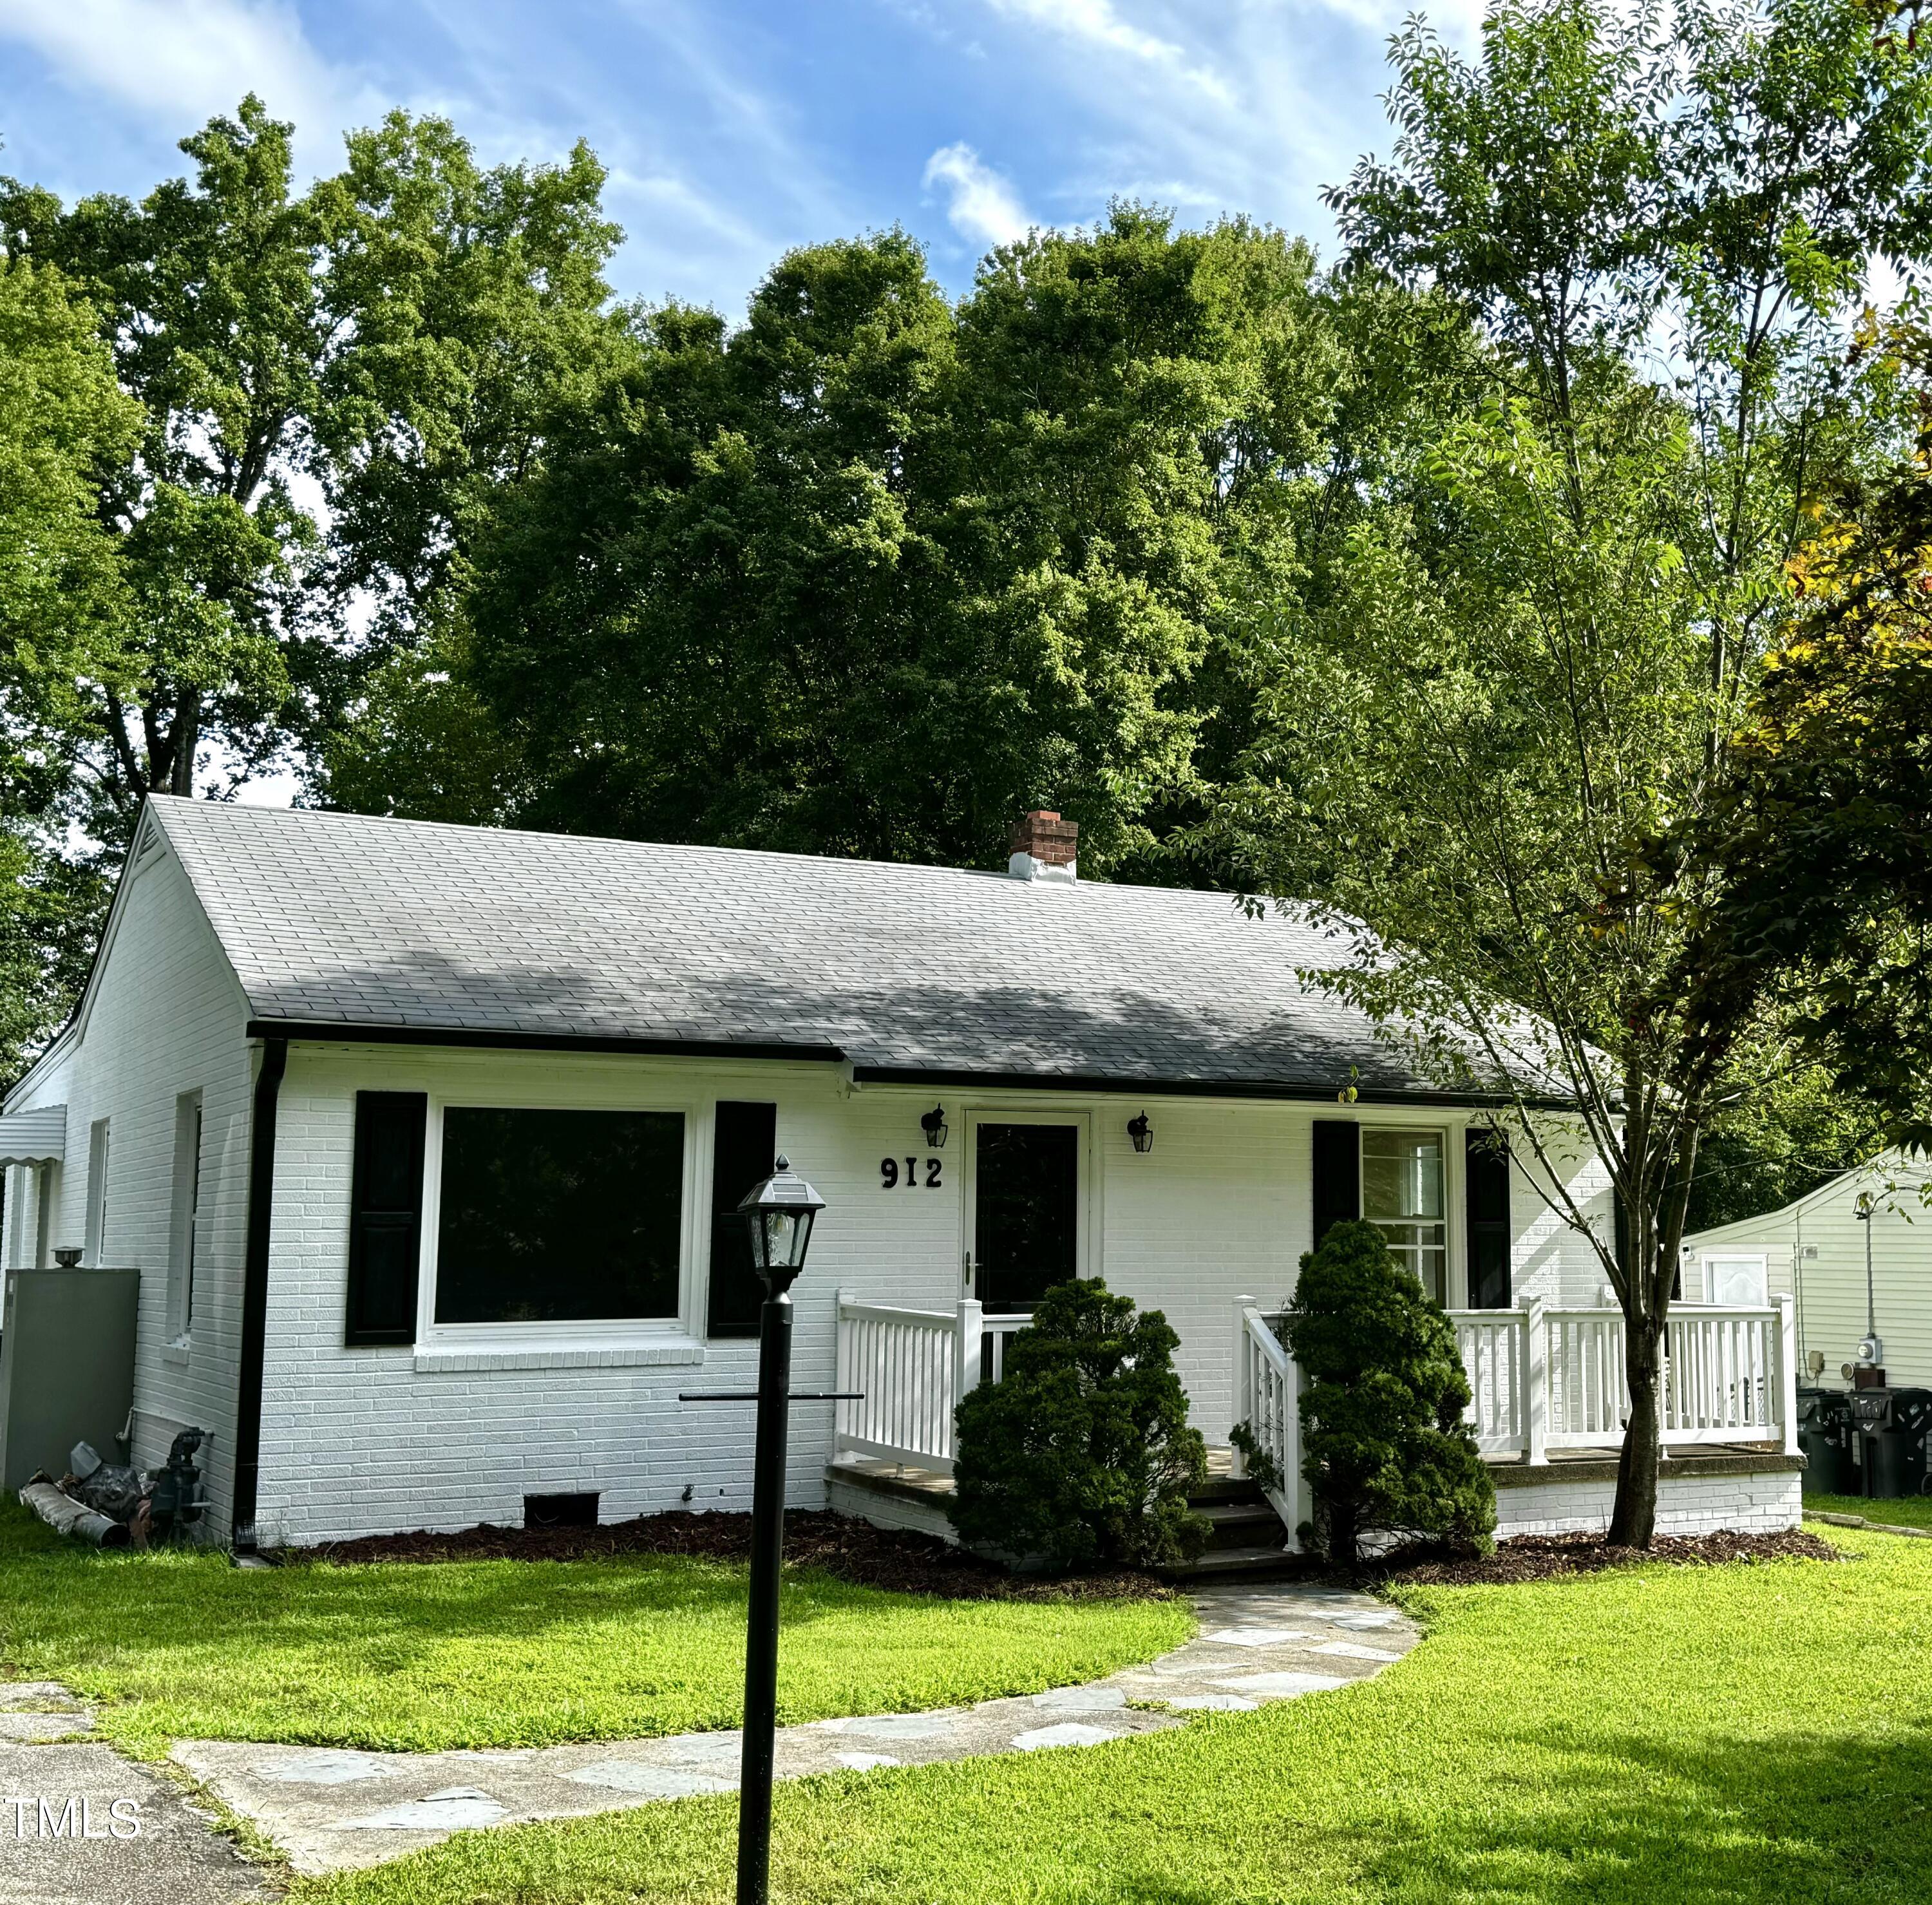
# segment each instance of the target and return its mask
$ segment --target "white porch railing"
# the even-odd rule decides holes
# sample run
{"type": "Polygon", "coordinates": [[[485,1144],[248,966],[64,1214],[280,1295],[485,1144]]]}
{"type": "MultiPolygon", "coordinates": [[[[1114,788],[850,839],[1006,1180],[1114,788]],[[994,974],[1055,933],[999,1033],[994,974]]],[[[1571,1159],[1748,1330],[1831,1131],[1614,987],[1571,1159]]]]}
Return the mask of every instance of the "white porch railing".
{"type": "MultiPolygon", "coordinates": [[[[1532,1303],[1526,1310],[1450,1311],[1473,1394],[1466,1417],[1482,1452],[1546,1463],[1552,1449],[1616,1447],[1628,1418],[1622,1312],[1612,1309],[1558,1309],[1532,1303]]],[[[963,1299],[949,1312],[866,1304],[842,1290],[838,1304],[836,1388],[861,1392],[860,1400],[836,1404],[834,1454],[870,1456],[950,1474],[954,1458],[954,1412],[959,1398],[981,1382],[1002,1380],[1007,1342],[1031,1320],[1024,1315],[986,1316],[976,1300],[963,1299]]],[[[1794,1300],[1786,1294],[1762,1310],[1679,1305],[1667,1318],[1660,1430],[1664,1447],[1772,1441],[1797,1454],[1794,1300]]],[[[1290,1530],[1306,1518],[1299,1448],[1299,1371],[1275,1334],[1279,1318],[1245,1297],[1236,1299],[1232,1420],[1246,1424],[1282,1478],[1268,1497],[1290,1530]]]]}
{"type": "Polygon", "coordinates": [[[983,1379],[995,1384],[1004,1379],[1005,1352],[1012,1336],[1030,1323],[1030,1316],[1024,1314],[982,1316],[982,1343],[980,1365],[983,1379]]]}
{"type": "Polygon", "coordinates": [[[1473,1400],[1465,1415],[1480,1450],[1487,1454],[1526,1451],[1529,1446],[1528,1401],[1533,1389],[1525,1366],[1531,1340],[1526,1313],[1515,1311],[1451,1312],[1459,1348],[1469,1378],[1473,1400]]]}
{"type": "MultiPolygon", "coordinates": [[[[1628,1412],[1622,1312],[1613,1309],[1556,1309],[1532,1302],[1525,1311],[1450,1311],[1473,1397],[1465,1418],[1485,1454],[1522,1453],[1532,1464],[1546,1462],[1550,1449],[1612,1447],[1621,1443],[1628,1412]]],[[[1660,1429],[1664,1446],[1778,1441],[1788,1453],[1796,1454],[1795,1315],[1788,1294],[1761,1310],[1680,1305],[1666,1318],[1660,1429]]]]}
{"type": "MultiPolygon", "coordinates": [[[[1305,1485],[1301,1475],[1299,1412],[1299,1370],[1276,1334],[1279,1314],[1263,1312],[1250,1297],[1236,1299],[1234,1420],[1245,1424],[1274,1473],[1262,1482],[1262,1491],[1291,1534],[1306,1517],[1300,1505],[1305,1485]]],[[[1233,1450],[1232,1472],[1238,1478],[1246,1474],[1246,1462],[1240,1449],[1233,1450]]]]}
{"type": "Polygon", "coordinates": [[[1006,1342],[1030,1320],[1024,1315],[985,1316],[977,1300],[962,1298],[950,1312],[866,1304],[842,1290],[838,1298],[836,1390],[860,1392],[860,1399],[835,1405],[835,1454],[871,1456],[950,1474],[954,1464],[954,1412],[960,1397],[982,1382],[1002,1379],[1006,1342]]]}

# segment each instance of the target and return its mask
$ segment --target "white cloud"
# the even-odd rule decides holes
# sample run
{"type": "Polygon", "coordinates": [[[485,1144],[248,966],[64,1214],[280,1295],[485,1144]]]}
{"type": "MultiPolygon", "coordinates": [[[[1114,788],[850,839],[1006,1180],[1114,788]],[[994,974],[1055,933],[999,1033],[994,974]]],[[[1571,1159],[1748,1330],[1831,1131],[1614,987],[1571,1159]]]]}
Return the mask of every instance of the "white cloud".
{"type": "Polygon", "coordinates": [[[932,155],[925,170],[922,182],[928,188],[943,184],[949,191],[948,216],[953,226],[963,236],[979,244],[992,246],[1012,242],[1024,236],[1031,224],[1008,182],[985,164],[971,146],[962,142],[939,148],[932,155]]]}
{"type": "Polygon", "coordinates": [[[1123,17],[1111,0],[988,0],[994,13],[1043,27],[1065,38],[1132,60],[1165,69],[1215,98],[1226,100],[1232,97],[1226,84],[1210,67],[1190,58],[1186,46],[1136,26],[1123,17]]]}
{"type": "Polygon", "coordinates": [[[349,76],[328,64],[308,41],[294,8],[284,0],[0,0],[0,36],[32,48],[69,86],[110,97],[170,130],[186,133],[218,112],[232,112],[248,92],[259,94],[275,116],[296,122],[298,151],[310,166],[328,163],[346,126],[375,116],[375,102],[349,76]]]}

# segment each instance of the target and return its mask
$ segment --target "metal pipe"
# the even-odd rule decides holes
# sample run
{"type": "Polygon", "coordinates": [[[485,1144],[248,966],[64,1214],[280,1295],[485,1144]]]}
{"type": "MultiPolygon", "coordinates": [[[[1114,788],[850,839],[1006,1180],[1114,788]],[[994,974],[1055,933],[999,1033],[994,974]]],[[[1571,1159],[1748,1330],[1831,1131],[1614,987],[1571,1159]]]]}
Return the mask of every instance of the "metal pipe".
{"type": "Polygon", "coordinates": [[[788,1289],[772,1289],[761,1309],[754,1478],[753,1521],[742,1750],[736,1898],[739,1905],[765,1905],[768,1898],[771,1808],[775,1755],[776,1711],[793,1307],[788,1289]]]}

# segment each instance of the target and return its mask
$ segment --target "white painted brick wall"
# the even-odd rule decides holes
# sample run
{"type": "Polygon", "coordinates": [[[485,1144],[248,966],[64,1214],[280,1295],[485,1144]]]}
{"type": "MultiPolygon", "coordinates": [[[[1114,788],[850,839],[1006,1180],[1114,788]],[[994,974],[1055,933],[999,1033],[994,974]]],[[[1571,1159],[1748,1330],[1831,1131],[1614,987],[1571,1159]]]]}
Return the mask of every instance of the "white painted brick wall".
{"type": "MultiPolygon", "coordinates": [[[[1778,1469],[1743,1474],[1660,1476],[1657,1532],[1670,1535],[1697,1535],[1724,1530],[1744,1534],[1771,1533],[1797,1527],[1801,1522],[1801,1475],[1797,1471],[1778,1469]]],[[[1548,1482],[1497,1489],[1498,1537],[1575,1532],[1603,1532],[1610,1525],[1616,1486],[1613,1479],[1574,1480],[1555,1477],[1548,1482]]]]}
{"type": "MultiPolygon", "coordinates": [[[[772,1100],[779,1104],[778,1144],[828,1198],[796,1299],[795,1384],[802,1388],[833,1386],[834,1295],[842,1286],[873,1300],[945,1309],[962,1293],[970,1115],[1037,1110],[1088,1119],[1086,1268],[1142,1303],[1163,1309],[1183,1339],[1178,1361],[1198,1426],[1218,1442],[1228,1430],[1234,1298],[1286,1296],[1310,1234],[1310,1107],[1160,1099],[1147,1105],[1156,1132],[1152,1153],[1135,1154],[1124,1129],[1139,1100],[868,1087],[848,1094],[831,1068],[560,1054],[296,1047],[281,1094],[260,1507],[263,1535],[313,1541],[395,1528],[517,1521],[524,1493],[598,1490],[607,1520],[676,1505],[688,1486],[695,1507],[748,1506],[749,1410],[677,1402],[679,1390],[749,1385],[755,1347],[745,1342],[665,1348],[692,1359],[667,1366],[494,1366],[430,1368],[416,1350],[343,1348],[354,1091],[418,1089],[477,1102],[688,1107],[697,1165],[691,1192],[696,1209],[709,1209],[709,1107],[718,1096],[772,1100]],[[952,1132],[938,1190],[882,1187],[880,1159],[926,1156],[918,1118],[938,1097],[944,1099],[952,1132]]],[[[788,1489],[795,1505],[823,1504],[832,1409],[810,1403],[795,1408],[788,1489]]],[[[1526,1235],[1521,1258],[1546,1285],[1563,1274],[1564,1246],[1526,1235]]],[[[1452,1169],[1460,1177],[1460,1120],[1412,1114],[1397,1121],[1449,1129],[1452,1169]]],[[[685,1301],[688,1320],[703,1317],[701,1240],[685,1301]]],[[[1594,1286],[1586,1268],[1571,1279],[1575,1300],[1594,1286]]]]}
{"type": "Polygon", "coordinates": [[[138,1466],[158,1466],[178,1428],[198,1425],[212,1433],[201,1461],[214,1505],[203,1534],[224,1540],[229,1527],[251,1078],[244,1000],[178,865],[164,852],[135,872],[122,904],[114,942],[99,974],[82,1037],[64,1059],[44,1068],[15,1105],[67,1102],[66,1150],[52,1233],[55,1245],[82,1243],[86,1220],[90,1126],[100,1117],[110,1120],[106,1220],[100,1261],[140,1270],[133,1455],[138,1466]],[[202,1172],[192,1340],[184,1350],[168,1345],[166,1304],[177,1096],[198,1088],[202,1094],[202,1172]]]}

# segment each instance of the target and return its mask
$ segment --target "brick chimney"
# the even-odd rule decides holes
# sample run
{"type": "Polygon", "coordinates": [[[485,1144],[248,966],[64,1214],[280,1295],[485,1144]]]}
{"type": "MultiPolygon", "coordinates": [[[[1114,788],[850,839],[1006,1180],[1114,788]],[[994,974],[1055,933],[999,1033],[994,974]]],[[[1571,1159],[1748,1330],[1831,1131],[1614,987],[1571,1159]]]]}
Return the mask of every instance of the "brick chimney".
{"type": "Polygon", "coordinates": [[[1076,878],[1077,823],[1063,819],[1057,812],[1036,809],[1024,814],[1013,828],[1008,871],[1011,878],[1072,883],[1076,878]]]}

